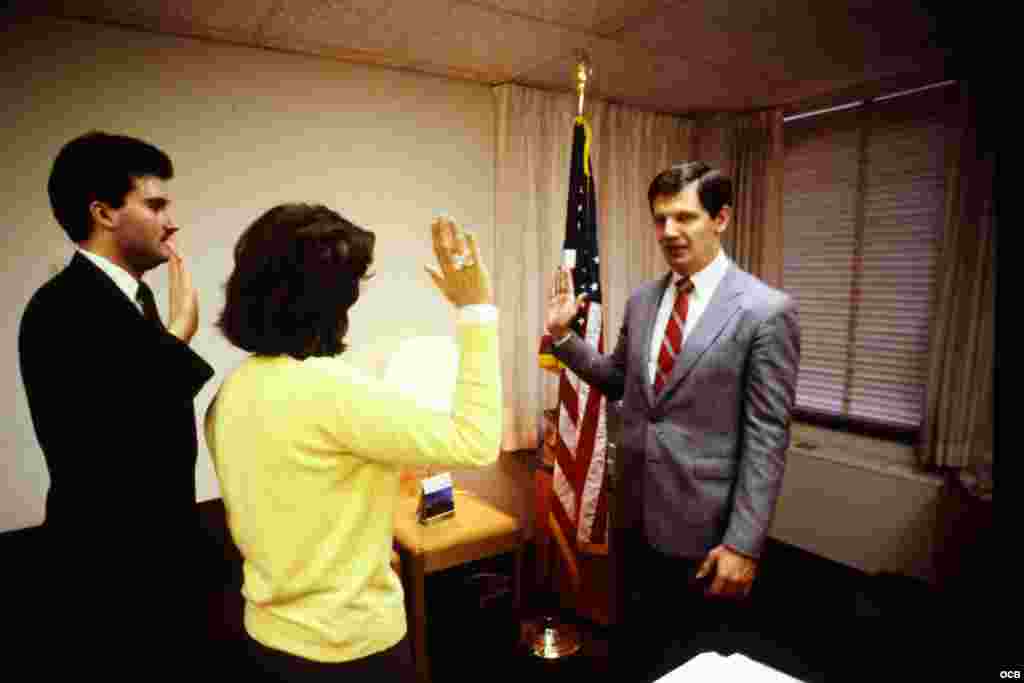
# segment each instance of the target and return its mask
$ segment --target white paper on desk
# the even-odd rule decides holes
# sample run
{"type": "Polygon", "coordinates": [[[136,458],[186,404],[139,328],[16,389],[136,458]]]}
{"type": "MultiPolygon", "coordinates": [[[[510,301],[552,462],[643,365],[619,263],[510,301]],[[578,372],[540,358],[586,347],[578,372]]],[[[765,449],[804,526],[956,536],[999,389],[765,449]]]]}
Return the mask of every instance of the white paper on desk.
{"type": "Polygon", "coordinates": [[[739,653],[724,657],[716,652],[702,652],[672,671],[657,679],[656,683],[689,683],[701,681],[742,681],[746,683],[802,683],[799,680],[772,668],[759,663],[739,653]]]}
{"type": "Polygon", "coordinates": [[[801,683],[800,680],[778,670],[755,661],[739,653],[735,653],[726,658],[730,665],[730,672],[735,671],[738,676],[737,680],[750,681],[757,683],[801,683]]]}
{"type": "Polygon", "coordinates": [[[657,679],[656,683],[680,683],[692,681],[701,681],[716,680],[715,676],[720,676],[728,671],[727,659],[716,652],[703,652],[690,659],[680,666],[661,677],[657,679]]]}

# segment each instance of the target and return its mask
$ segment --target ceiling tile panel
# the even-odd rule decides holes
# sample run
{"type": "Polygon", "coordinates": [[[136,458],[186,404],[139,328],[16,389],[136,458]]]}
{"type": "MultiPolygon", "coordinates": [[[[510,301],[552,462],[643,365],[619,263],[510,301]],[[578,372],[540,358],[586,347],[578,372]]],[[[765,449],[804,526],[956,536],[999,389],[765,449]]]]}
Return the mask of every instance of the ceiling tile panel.
{"type": "Polygon", "coordinates": [[[407,34],[414,30],[423,17],[445,16],[450,12],[450,0],[419,0],[413,3],[390,0],[279,0],[276,10],[263,29],[263,38],[277,45],[314,45],[372,51],[387,50],[403,51],[407,34]]]}
{"type": "Polygon", "coordinates": [[[423,22],[417,31],[409,33],[409,53],[421,63],[442,64],[481,74],[484,80],[495,82],[510,80],[561,55],[572,55],[576,49],[588,43],[588,36],[581,32],[513,15],[495,12],[486,8],[457,2],[448,17],[423,22]]]}
{"type": "MultiPolygon", "coordinates": [[[[719,70],[701,63],[666,55],[652,55],[640,48],[605,39],[595,39],[586,46],[591,58],[593,73],[589,86],[589,93],[595,97],[626,102],[658,102],[659,106],[648,107],[662,111],[682,112],[701,107],[701,102],[739,102],[739,91],[730,85],[719,70]]],[[[542,65],[520,78],[525,81],[548,88],[570,90],[574,87],[574,57],[569,54],[542,65]]]]}
{"type": "Polygon", "coordinates": [[[164,0],[159,2],[140,0],[46,0],[42,5],[47,13],[63,16],[86,18],[145,28],[161,32],[248,41],[256,35],[262,21],[266,18],[274,4],[274,0],[229,0],[225,2],[205,2],[201,0],[164,0]]]}
{"type": "Polygon", "coordinates": [[[503,12],[580,29],[590,29],[596,24],[599,11],[614,12],[626,6],[630,0],[465,0],[462,4],[474,5],[499,10],[503,12]]]}
{"type": "Polygon", "coordinates": [[[594,33],[603,33],[620,29],[629,18],[648,13],[651,9],[665,4],[672,0],[461,0],[467,4],[474,4],[544,21],[571,28],[581,29],[594,33]]]}
{"type": "Polygon", "coordinates": [[[936,21],[918,0],[545,0],[229,0],[220,3],[189,0],[13,0],[13,10],[82,18],[168,33],[234,41],[351,61],[409,68],[450,77],[490,82],[514,81],[571,91],[576,49],[587,48],[594,66],[593,95],[658,110],[679,112],[762,107],[893,77],[912,79],[914,73],[942,77],[951,70],[950,48],[939,44],[936,21]]]}
{"type": "Polygon", "coordinates": [[[625,42],[646,46],[654,52],[697,57],[721,66],[729,72],[758,76],[766,81],[818,80],[832,78],[843,82],[867,71],[889,72],[900,69],[908,56],[927,59],[925,45],[933,29],[928,14],[912,9],[905,0],[894,0],[899,7],[890,17],[885,11],[861,9],[856,14],[842,2],[812,3],[807,0],[787,0],[775,3],[764,0],[725,0],[713,3],[694,0],[687,0],[680,4],[666,8],[659,17],[635,22],[620,34],[625,42]]]}

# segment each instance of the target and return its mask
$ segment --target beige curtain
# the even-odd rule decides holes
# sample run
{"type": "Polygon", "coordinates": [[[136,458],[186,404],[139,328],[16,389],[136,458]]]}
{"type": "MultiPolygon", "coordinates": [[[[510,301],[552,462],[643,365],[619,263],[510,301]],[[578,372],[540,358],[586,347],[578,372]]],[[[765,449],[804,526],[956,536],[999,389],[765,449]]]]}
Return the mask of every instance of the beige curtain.
{"type": "MultiPolygon", "coordinates": [[[[501,311],[501,335],[505,412],[504,451],[535,447],[542,409],[556,405],[557,379],[538,367],[537,351],[544,324],[544,305],[564,239],[572,131],[577,103],[573,94],[546,92],[511,84],[494,87],[497,117],[495,217],[496,226],[495,299],[501,311]]],[[[650,113],[599,101],[587,102],[587,115],[592,127],[591,161],[597,184],[599,243],[605,316],[606,351],[614,347],[627,297],[636,286],[664,271],[665,265],[655,242],[646,195],[648,185],[658,171],[690,157],[692,122],[676,116],[650,113]]]]}
{"type": "Polygon", "coordinates": [[[995,234],[993,215],[994,145],[979,138],[979,131],[984,130],[979,119],[978,101],[966,83],[961,83],[961,114],[959,138],[952,143],[948,176],[945,227],[940,252],[935,311],[931,332],[925,403],[925,416],[919,453],[921,463],[927,466],[990,470],[993,450],[993,414],[995,234]]]}
{"type": "Polygon", "coordinates": [[[703,161],[727,174],[732,174],[731,142],[733,123],[735,116],[723,113],[702,116],[694,124],[692,159],[703,161]]]}
{"type": "Polygon", "coordinates": [[[702,160],[730,175],[734,183],[733,221],[723,237],[723,246],[726,252],[739,266],[775,287],[782,287],[783,254],[782,225],[783,116],[781,110],[767,110],[743,115],[718,114],[703,118],[696,124],[694,136],[694,159],[702,160]]]}
{"type": "Polygon", "coordinates": [[[724,236],[725,249],[739,266],[773,286],[780,287],[782,280],[783,256],[782,224],[781,220],[782,198],[781,178],[783,163],[782,113],[779,109],[735,117],[729,124],[729,168],[734,184],[734,208],[732,224],[724,236]]]}

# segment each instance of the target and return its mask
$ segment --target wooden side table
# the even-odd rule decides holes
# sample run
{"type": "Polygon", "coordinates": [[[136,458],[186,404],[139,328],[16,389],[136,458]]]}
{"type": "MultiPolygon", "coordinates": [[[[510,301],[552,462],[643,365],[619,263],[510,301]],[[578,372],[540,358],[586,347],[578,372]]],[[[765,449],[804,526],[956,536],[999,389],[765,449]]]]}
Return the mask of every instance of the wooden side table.
{"type": "Polygon", "coordinates": [[[514,553],[513,608],[519,610],[523,538],[521,526],[516,516],[504,513],[466,490],[454,489],[455,516],[425,525],[419,524],[416,513],[417,499],[414,495],[400,497],[394,522],[394,534],[400,556],[401,571],[410,636],[419,682],[430,682],[430,668],[426,645],[425,576],[431,573],[505,553],[514,553]]]}

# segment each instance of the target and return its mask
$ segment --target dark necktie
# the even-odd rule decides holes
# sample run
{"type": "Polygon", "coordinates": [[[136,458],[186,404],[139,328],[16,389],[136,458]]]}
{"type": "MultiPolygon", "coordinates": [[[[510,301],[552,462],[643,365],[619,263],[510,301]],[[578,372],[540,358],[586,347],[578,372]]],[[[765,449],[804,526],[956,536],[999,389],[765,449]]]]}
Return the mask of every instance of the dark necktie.
{"type": "Polygon", "coordinates": [[[667,324],[665,333],[658,357],[654,386],[654,391],[656,395],[661,391],[671,372],[676,359],[682,348],[683,334],[688,312],[688,301],[690,292],[695,288],[690,278],[682,278],[676,283],[677,295],[673,310],[667,324]]]}
{"type": "Polygon", "coordinates": [[[140,280],[136,296],[136,300],[142,308],[143,314],[146,319],[163,328],[163,325],[155,301],[152,291],[146,283],[140,280]]]}

